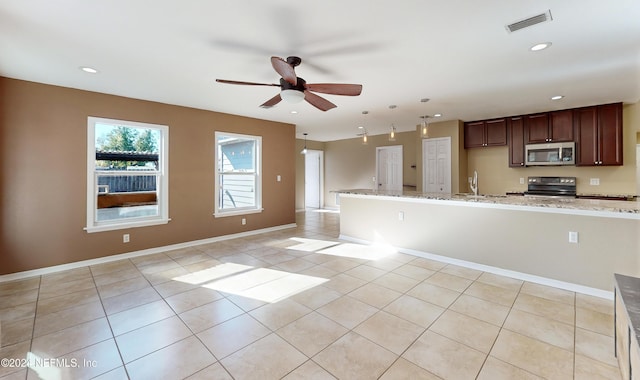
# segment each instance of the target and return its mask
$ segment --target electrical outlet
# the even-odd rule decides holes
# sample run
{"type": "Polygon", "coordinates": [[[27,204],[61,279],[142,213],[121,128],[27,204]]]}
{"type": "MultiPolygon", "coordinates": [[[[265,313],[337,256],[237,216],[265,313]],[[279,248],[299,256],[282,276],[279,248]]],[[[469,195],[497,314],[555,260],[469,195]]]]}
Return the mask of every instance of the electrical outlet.
{"type": "Polygon", "coordinates": [[[246,218],[242,218],[241,220],[241,224],[244,225],[246,225],[246,218]]]}
{"type": "Polygon", "coordinates": [[[281,176],[279,175],[277,175],[277,182],[281,182],[281,176]]]}
{"type": "Polygon", "coordinates": [[[404,219],[404,212],[400,211],[398,215],[398,219],[399,221],[403,221],[404,219]]]}
{"type": "Polygon", "coordinates": [[[127,243],[130,242],[130,235],[128,234],[123,234],[123,243],[127,243]]]}
{"type": "Polygon", "coordinates": [[[590,178],[590,185],[594,186],[598,186],[600,183],[600,182],[599,178],[590,178]]]}
{"type": "Polygon", "coordinates": [[[524,183],[524,179],[522,176],[520,179],[519,177],[519,182],[520,184],[524,184],[525,182],[524,183]]]}
{"type": "Polygon", "coordinates": [[[473,180],[472,177],[468,177],[468,183],[471,184],[473,180]]]}
{"type": "Polygon", "coordinates": [[[572,231],[569,232],[569,238],[568,236],[569,243],[578,243],[578,232],[572,231]]]}

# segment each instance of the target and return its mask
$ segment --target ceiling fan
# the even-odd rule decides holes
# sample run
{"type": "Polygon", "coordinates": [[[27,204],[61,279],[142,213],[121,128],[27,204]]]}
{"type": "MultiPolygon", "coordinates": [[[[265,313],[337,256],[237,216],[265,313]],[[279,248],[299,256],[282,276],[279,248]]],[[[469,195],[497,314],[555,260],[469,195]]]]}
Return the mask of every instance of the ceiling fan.
{"type": "Polygon", "coordinates": [[[357,96],[361,94],[362,89],[362,85],[358,84],[348,84],[326,83],[309,84],[303,79],[296,75],[294,68],[302,62],[301,58],[294,56],[290,56],[285,60],[279,57],[272,56],[271,62],[274,69],[281,77],[280,84],[259,83],[216,79],[216,82],[229,84],[244,85],[273,86],[280,87],[281,92],[261,105],[259,107],[269,108],[279,103],[283,99],[293,103],[305,100],[315,107],[323,111],[326,111],[336,107],[336,105],[324,98],[313,93],[314,92],[337,95],[352,96],[357,96]]]}

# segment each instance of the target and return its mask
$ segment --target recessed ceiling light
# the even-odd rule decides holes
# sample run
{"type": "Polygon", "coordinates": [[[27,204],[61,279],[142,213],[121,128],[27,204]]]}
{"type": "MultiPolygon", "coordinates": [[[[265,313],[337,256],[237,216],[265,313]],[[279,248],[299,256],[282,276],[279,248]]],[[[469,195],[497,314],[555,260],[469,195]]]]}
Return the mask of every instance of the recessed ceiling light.
{"type": "Polygon", "coordinates": [[[440,117],[443,115],[439,113],[436,113],[435,115],[434,113],[434,117],[440,117]]]}
{"type": "Polygon", "coordinates": [[[532,51],[540,51],[546,49],[552,45],[552,43],[550,42],[545,42],[543,43],[539,43],[535,45],[534,45],[529,49],[532,51]]]}
{"type": "Polygon", "coordinates": [[[362,126],[358,126],[358,129],[364,129],[364,127],[362,126]]]}
{"type": "Polygon", "coordinates": [[[98,73],[98,70],[95,69],[90,67],[80,67],[81,70],[88,73],[94,74],[98,73]]]}
{"type": "Polygon", "coordinates": [[[299,112],[297,111],[293,110],[289,112],[292,114],[296,114],[299,112]]]}
{"type": "Polygon", "coordinates": [[[551,100],[559,100],[564,98],[564,96],[562,95],[555,95],[557,96],[553,96],[552,95],[551,100]]]}

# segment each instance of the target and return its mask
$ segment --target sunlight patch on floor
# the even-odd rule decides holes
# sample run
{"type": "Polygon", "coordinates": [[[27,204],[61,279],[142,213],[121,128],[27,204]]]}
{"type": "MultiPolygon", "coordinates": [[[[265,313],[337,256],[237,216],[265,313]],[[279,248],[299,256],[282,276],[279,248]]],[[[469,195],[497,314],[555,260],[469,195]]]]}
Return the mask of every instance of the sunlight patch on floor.
{"type": "Polygon", "coordinates": [[[331,209],[313,209],[311,210],[307,210],[307,212],[324,213],[332,213],[339,214],[340,212],[339,210],[331,209]]]}
{"type": "Polygon", "coordinates": [[[318,251],[317,253],[350,258],[354,258],[374,261],[379,260],[394,254],[397,252],[393,247],[383,244],[365,245],[349,243],[344,243],[342,244],[318,251]]]}
{"type": "Polygon", "coordinates": [[[309,252],[313,252],[329,247],[339,244],[339,242],[322,240],[315,239],[301,238],[296,237],[289,239],[301,243],[299,244],[287,247],[287,249],[309,252]]]}
{"type": "Polygon", "coordinates": [[[25,360],[28,367],[38,375],[38,379],[47,380],[63,380],[60,367],[65,367],[74,364],[61,358],[56,359],[50,358],[42,358],[32,352],[28,352],[25,360]]]}
{"type": "Polygon", "coordinates": [[[328,281],[328,279],[292,273],[266,268],[257,268],[250,266],[231,263],[226,263],[190,274],[176,277],[172,280],[193,284],[198,284],[204,287],[218,291],[258,300],[265,302],[274,303],[328,281]]]}
{"type": "MultiPolygon", "coordinates": [[[[265,302],[274,303],[329,281],[328,279],[285,272],[276,271],[287,274],[267,283],[241,290],[232,291],[227,289],[227,292],[241,296],[259,300],[265,302]]],[[[206,286],[216,290],[215,283],[206,286]]]]}
{"type": "Polygon", "coordinates": [[[185,275],[173,278],[171,279],[178,281],[196,285],[211,281],[249,270],[255,267],[232,263],[226,263],[185,275]]]}

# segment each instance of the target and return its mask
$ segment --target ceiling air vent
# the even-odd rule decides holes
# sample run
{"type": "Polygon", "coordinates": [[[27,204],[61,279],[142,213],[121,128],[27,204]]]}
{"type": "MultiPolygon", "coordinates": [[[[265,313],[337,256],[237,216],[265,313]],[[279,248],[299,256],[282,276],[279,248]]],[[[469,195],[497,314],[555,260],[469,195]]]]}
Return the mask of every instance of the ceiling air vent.
{"type": "Polygon", "coordinates": [[[545,22],[548,22],[552,20],[550,9],[545,12],[507,25],[506,26],[507,31],[511,33],[534,25],[545,22]]]}

